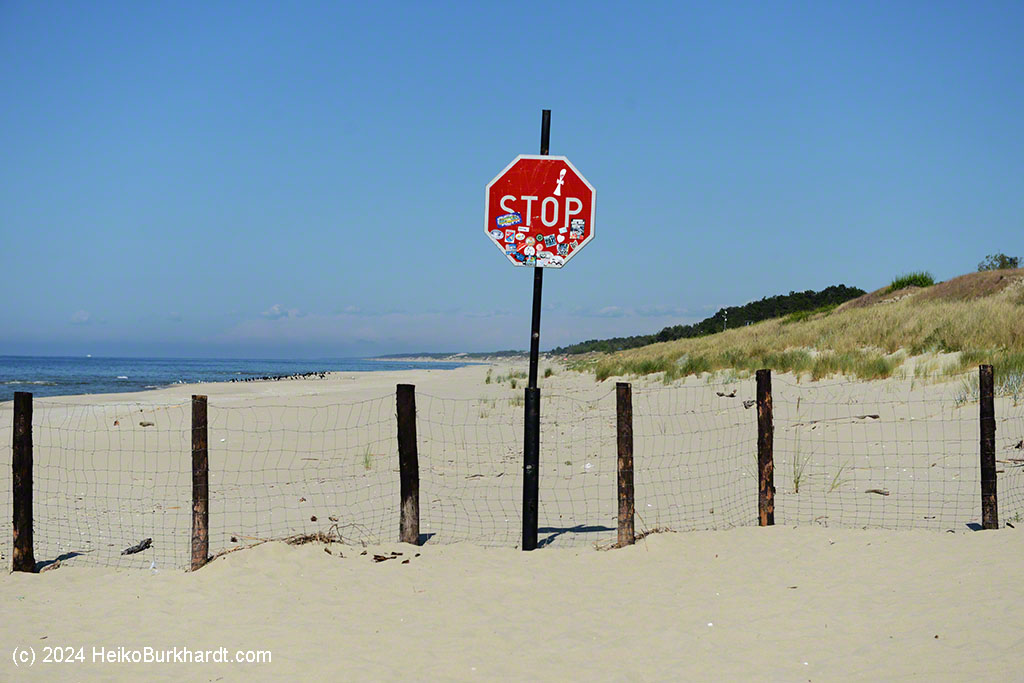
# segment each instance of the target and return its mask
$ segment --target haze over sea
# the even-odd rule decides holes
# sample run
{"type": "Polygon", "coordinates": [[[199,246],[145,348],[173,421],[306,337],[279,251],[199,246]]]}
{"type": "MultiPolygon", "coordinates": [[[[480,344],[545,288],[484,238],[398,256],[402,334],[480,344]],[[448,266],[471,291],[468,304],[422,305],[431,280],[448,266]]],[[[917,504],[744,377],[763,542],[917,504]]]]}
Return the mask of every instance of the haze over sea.
{"type": "Polygon", "coordinates": [[[131,392],[162,388],[173,384],[229,381],[333,371],[354,372],[421,369],[450,369],[466,364],[446,362],[383,361],[359,358],[286,360],[254,359],[205,359],[0,356],[0,401],[12,400],[15,391],[30,391],[37,397],[83,394],[131,392]]]}

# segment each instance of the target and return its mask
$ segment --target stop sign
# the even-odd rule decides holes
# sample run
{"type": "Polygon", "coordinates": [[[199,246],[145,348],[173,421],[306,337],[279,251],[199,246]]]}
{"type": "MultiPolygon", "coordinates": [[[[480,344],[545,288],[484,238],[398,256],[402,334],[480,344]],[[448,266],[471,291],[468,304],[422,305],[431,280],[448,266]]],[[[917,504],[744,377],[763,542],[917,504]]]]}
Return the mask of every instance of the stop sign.
{"type": "Polygon", "coordinates": [[[594,237],[595,190],[564,156],[520,155],[487,185],[485,205],[485,233],[515,266],[560,267],[594,237]]]}

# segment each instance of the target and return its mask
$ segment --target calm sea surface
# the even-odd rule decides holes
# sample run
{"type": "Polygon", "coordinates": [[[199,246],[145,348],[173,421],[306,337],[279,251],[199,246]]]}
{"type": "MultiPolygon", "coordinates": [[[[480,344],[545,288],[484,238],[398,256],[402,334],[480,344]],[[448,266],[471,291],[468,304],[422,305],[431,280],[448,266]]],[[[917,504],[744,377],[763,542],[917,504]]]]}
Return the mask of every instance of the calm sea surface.
{"type": "Polygon", "coordinates": [[[344,371],[349,372],[420,369],[448,369],[459,367],[459,363],[431,362],[377,361],[365,359],[289,360],[218,359],[186,359],[0,356],[0,401],[12,400],[15,391],[28,391],[38,397],[96,393],[118,393],[161,388],[180,383],[219,382],[266,376],[277,376],[326,371],[344,371]]]}

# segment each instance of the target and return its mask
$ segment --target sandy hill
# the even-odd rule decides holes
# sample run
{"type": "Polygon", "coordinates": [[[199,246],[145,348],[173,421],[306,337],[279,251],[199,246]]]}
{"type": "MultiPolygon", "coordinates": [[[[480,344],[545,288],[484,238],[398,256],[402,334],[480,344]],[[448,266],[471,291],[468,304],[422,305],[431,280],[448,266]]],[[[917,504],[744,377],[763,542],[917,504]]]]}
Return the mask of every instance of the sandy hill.
{"type": "Polygon", "coordinates": [[[955,373],[979,363],[993,363],[1000,381],[1024,375],[1024,269],[973,272],[926,288],[910,287],[894,291],[887,287],[864,295],[829,311],[795,314],[703,337],[654,344],[592,359],[589,364],[600,380],[611,376],[665,373],[665,380],[706,371],[733,370],[741,373],[764,367],[818,378],[839,373],[865,379],[883,378],[899,372],[913,372],[919,376],[938,373],[955,373]]]}

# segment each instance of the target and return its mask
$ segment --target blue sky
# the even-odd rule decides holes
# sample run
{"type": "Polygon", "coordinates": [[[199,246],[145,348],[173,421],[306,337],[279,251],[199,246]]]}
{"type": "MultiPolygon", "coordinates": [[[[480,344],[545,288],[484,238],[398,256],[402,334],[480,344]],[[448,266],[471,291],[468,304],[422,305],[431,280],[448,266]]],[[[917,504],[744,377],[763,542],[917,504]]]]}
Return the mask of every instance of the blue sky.
{"type": "Polygon", "coordinates": [[[552,109],[551,153],[567,155],[598,191],[596,238],[563,269],[545,273],[542,348],[611,335],[647,333],[768,295],[843,283],[873,290],[906,270],[928,269],[940,280],[971,271],[988,252],[1024,253],[1024,4],[1007,2],[553,3],[135,3],[0,2],[0,267],[7,290],[0,311],[0,354],[304,357],[528,347],[532,276],[503,259],[481,229],[485,184],[518,154],[538,152],[540,112],[552,109]]]}

